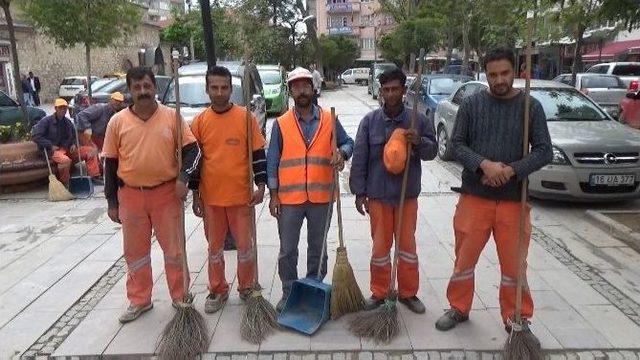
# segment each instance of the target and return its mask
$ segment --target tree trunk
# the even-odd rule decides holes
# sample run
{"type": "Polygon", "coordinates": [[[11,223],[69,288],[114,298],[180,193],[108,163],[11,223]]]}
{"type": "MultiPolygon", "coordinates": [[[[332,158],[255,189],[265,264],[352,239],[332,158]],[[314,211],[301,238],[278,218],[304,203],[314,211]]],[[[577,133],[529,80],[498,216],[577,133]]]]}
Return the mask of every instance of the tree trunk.
{"type": "Polygon", "coordinates": [[[449,66],[450,65],[452,56],[454,39],[453,30],[451,25],[447,31],[447,46],[446,55],[445,68],[449,66]]]}
{"type": "Polygon", "coordinates": [[[463,21],[462,31],[463,31],[462,35],[463,39],[463,51],[464,51],[462,64],[461,71],[461,75],[467,75],[468,70],[469,66],[468,67],[469,61],[470,53],[469,34],[468,36],[469,29],[469,25],[470,17],[465,14],[463,21]]]}
{"type": "Polygon", "coordinates": [[[601,63],[602,56],[603,44],[604,40],[603,39],[599,39],[598,44],[599,52],[598,63],[601,63]]]}
{"type": "Polygon", "coordinates": [[[91,67],[90,50],[90,46],[87,44],[85,44],[85,57],[87,76],[87,90],[90,101],[91,101],[92,97],[91,84],[91,67]]]}
{"type": "MultiPolygon", "coordinates": [[[[314,46],[314,54],[316,66],[322,77],[324,77],[324,72],[322,58],[322,50],[317,34],[317,28],[315,24],[317,24],[317,18],[312,25],[307,24],[307,28],[308,36],[310,37],[312,45],[314,46]]],[[[296,7],[302,14],[304,18],[309,15],[308,11],[304,5],[302,0],[296,0],[296,7]]]]}
{"type": "Polygon", "coordinates": [[[581,68],[582,61],[581,56],[581,50],[583,41],[583,37],[585,28],[581,23],[578,28],[576,36],[576,41],[574,51],[573,61],[572,68],[572,83],[575,84],[576,80],[576,76],[579,68],[581,68]]]}
{"type": "Polygon", "coordinates": [[[4,12],[5,17],[9,34],[10,43],[13,63],[14,80],[15,84],[16,96],[22,112],[23,120],[26,120],[26,125],[30,125],[26,107],[24,100],[22,84],[20,73],[19,63],[16,43],[15,32],[12,16],[10,10],[10,0],[1,0],[0,5],[4,12]]]}

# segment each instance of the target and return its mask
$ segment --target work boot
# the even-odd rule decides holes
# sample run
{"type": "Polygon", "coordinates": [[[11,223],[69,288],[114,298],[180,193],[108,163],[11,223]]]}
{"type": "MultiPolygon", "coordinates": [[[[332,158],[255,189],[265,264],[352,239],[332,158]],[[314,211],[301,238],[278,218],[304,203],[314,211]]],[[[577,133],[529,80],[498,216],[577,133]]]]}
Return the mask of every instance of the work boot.
{"type": "Polygon", "coordinates": [[[410,309],[411,311],[417,314],[424,314],[426,310],[425,306],[417,296],[412,296],[414,297],[405,298],[401,298],[398,300],[410,309]]]}
{"type": "Polygon", "coordinates": [[[276,309],[277,313],[281,313],[283,310],[285,306],[286,302],[286,297],[284,297],[280,299],[280,300],[277,304],[276,309]]]}
{"type": "Polygon", "coordinates": [[[468,316],[461,314],[458,310],[454,309],[450,309],[445,312],[445,314],[440,317],[436,323],[436,329],[443,331],[447,331],[452,329],[457,326],[458,323],[464,322],[468,320],[468,316]]]}
{"type": "Polygon", "coordinates": [[[145,312],[151,310],[153,307],[153,302],[143,306],[137,306],[130,304],[128,308],[121,314],[119,318],[119,322],[123,324],[130,322],[137,319],[141,315],[145,312]]]}
{"type": "Polygon", "coordinates": [[[223,294],[209,294],[206,299],[205,304],[205,313],[212,314],[218,311],[223,307],[226,302],[228,298],[228,292],[223,294]]]}
{"type": "Polygon", "coordinates": [[[368,311],[373,310],[384,304],[385,300],[383,299],[378,299],[372,296],[370,298],[365,300],[364,310],[368,311]]]}

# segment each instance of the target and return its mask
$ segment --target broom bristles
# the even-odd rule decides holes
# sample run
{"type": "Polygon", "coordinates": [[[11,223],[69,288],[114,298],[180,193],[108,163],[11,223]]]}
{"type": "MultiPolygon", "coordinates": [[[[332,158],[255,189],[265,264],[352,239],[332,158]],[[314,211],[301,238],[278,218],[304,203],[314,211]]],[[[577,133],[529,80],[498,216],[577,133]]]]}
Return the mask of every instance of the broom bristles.
{"type": "Polygon", "coordinates": [[[506,340],[503,351],[503,360],[542,360],[544,356],[539,340],[536,338],[534,334],[529,331],[523,331],[522,326],[517,324],[513,324],[511,332],[508,339],[506,340]]]}
{"type": "Polygon", "coordinates": [[[65,201],[74,199],[74,197],[58,179],[53,175],[49,175],[49,201],[65,201]]]}
{"type": "Polygon", "coordinates": [[[161,336],[158,351],[158,358],[162,360],[190,360],[194,359],[200,354],[206,352],[208,348],[209,338],[205,320],[202,316],[194,307],[192,303],[180,303],[174,317],[166,326],[161,336]]]}
{"type": "Polygon", "coordinates": [[[245,307],[241,324],[241,335],[243,339],[254,344],[258,344],[263,341],[266,337],[279,327],[277,320],[277,314],[275,309],[270,302],[263,297],[260,291],[254,290],[250,296],[245,307]]]}
{"type": "Polygon", "coordinates": [[[353,270],[348,260],[346,248],[342,247],[338,247],[332,279],[331,308],[331,318],[335,320],[346,314],[360,311],[364,309],[364,298],[355,278],[353,270]]]}
{"type": "Polygon", "coordinates": [[[349,328],[354,335],[366,338],[371,338],[377,343],[387,343],[397,336],[399,328],[397,313],[396,301],[387,299],[384,304],[374,310],[362,312],[353,318],[349,324],[349,328]]]}

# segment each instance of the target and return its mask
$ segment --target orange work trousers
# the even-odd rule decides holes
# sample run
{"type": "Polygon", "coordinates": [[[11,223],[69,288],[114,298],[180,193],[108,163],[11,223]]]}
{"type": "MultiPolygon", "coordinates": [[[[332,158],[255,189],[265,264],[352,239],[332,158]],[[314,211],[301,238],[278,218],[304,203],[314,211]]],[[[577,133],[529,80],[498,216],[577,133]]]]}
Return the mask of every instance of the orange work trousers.
{"type": "Polygon", "coordinates": [[[392,261],[390,252],[394,239],[394,232],[398,241],[398,266],[397,271],[398,295],[401,299],[416,296],[419,286],[419,274],[418,259],[416,252],[415,236],[418,204],[417,199],[407,199],[404,204],[403,219],[401,226],[400,234],[395,233],[394,229],[398,215],[399,208],[376,200],[369,200],[369,210],[373,243],[372,255],[370,263],[371,278],[370,287],[373,298],[382,299],[387,297],[391,279],[392,261]]]}
{"type": "Polygon", "coordinates": [[[57,150],[53,151],[51,158],[58,166],[58,179],[65,184],[68,184],[70,176],[70,169],[72,164],[79,161],[78,153],[81,159],[85,160],[87,166],[88,176],[93,177],[97,177],[101,175],[99,161],[97,156],[89,156],[89,154],[93,149],[87,146],[81,146],[77,154],[72,154],[66,149],[61,148],[57,150]]]}
{"type": "Polygon", "coordinates": [[[181,216],[183,202],[175,196],[175,182],[171,181],[154,188],[147,190],[125,186],[121,187],[118,192],[119,206],[119,216],[122,223],[124,246],[124,254],[128,269],[126,285],[128,299],[133,305],[140,306],[150,304],[153,284],[150,252],[152,229],[155,230],[156,237],[164,253],[165,273],[172,301],[182,301],[184,294],[182,256],[183,226],[181,216]]]}
{"type": "Polygon", "coordinates": [[[245,205],[225,207],[205,205],[204,210],[204,221],[205,233],[208,243],[208,252],[209,258],[208,263],[209,291],[213,294],[224,294],[229,292],[229,286],[225,277],[224,244],[228,229],[236,241],[237,253],[237,264],[238,292],[253,288],[255,260],[253,256],[251,207],[245,205]]]}
{"type": "MultiPolygon", "coordinates": [[[[455,245],[455,253],[456,257],[453,274],[448,285],[447,294],[451,307],[466,315],[471,311],[474,291],[474,271],[480,255],[492,233],[496,244],[501,273],[499,296],[502,320],[505,324],[514,317],[516,297],[516,281],[518,270],[518,255],[517,242],[519,234],[519,218],[521,210],[520,202],[516,201],[493,200],[466,194],[462,194],[459,199],[454,217],[455,245]]],[[[533,303],[525,278],[523,289],[523,298],[521,317],[529,319],[533,314],[533,303]]],[[[526,274],[526,259],[531,233],[530,208],[527,204],[527,211],[525,219],[524,256],[524,270],[526,274]]]]}

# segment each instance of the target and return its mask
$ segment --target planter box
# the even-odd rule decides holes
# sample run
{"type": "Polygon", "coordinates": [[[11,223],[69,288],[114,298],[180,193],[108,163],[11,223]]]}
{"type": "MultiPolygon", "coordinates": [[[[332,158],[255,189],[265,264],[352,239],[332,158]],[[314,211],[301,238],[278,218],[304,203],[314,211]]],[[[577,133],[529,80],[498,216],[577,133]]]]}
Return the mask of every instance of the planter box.
{"type": "MultiPolygon", "coordinates": [[[[49,174],[46,161],[41,151],[39,151],[36,144],[30,141],[16,143],[0,144],[0,186],[9,186],[26,184],[42,180],[47,178],[49,174]]],[[[57,169],[56,165],[52,163],[52,169],[55,173],[57,169]]]]}

